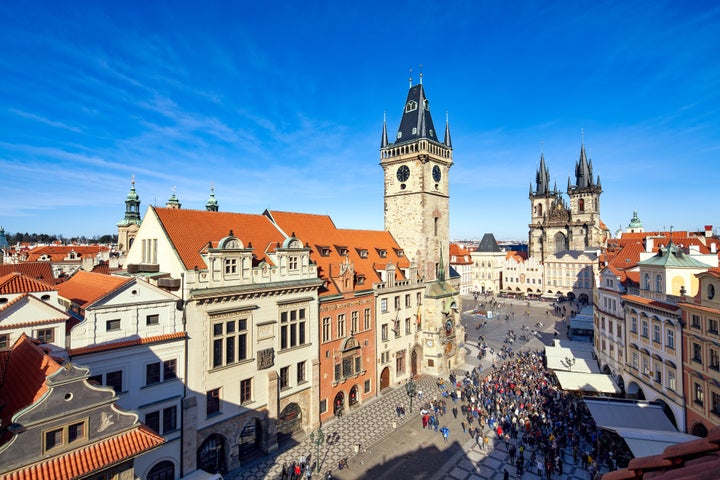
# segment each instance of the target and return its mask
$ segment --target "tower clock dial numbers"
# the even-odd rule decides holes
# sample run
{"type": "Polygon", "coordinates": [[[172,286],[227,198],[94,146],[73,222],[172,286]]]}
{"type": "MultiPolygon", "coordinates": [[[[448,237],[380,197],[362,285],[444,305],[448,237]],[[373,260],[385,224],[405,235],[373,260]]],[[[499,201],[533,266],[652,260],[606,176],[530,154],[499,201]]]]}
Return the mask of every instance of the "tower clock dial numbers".
{"type": "Polygon", "coordinates": [[[407,165],[403,165],[398,168],[397,173],[397,177],[400,182],[405,182],[409,179],[410,175],[410,170],[408,166],[407,165]]]}
{"type": "Polygon", "coordinates": [[[432,176],[435,182],[440,182],[442,175],[441,170],[439,166],[435,165],[432,170],[432,176]]]}

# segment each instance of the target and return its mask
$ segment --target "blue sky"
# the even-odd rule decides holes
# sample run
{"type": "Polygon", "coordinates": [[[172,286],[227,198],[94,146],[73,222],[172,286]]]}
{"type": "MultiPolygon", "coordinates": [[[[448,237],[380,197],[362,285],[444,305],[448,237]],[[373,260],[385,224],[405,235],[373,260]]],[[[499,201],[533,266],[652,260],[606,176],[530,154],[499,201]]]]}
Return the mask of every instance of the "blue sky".
{"type": "Polygon", "coordinates": [[[174,188],[184,208],[204,208],[212,184],[222,211],[261,213],[265,208],[331,215],[338,227],[383,229],[383,179],[378,157],[384,111],[392,138],[398,127],[412,69],[415,82],[422,64],[423,81],[438,130],[449,113],[455,162],[450,174],[452,239],[473,239],[492,231],[498,239],[526,240],[530,213],[528,194],[543,149],[552,180],[564,191],[579,154],[581,134],[602,183],[601,217],[612,231],[627,225],[635,209],[646,229],[695,229],[720,224],[716,209],[720,163],[720,8],[716,2],[611,1],[573,2],[397,1],[390,2],[10,2],[0,5],[0,166],[3,172],[0,224],[9,232],[36,232],[91,236],[115,232],[134,173],[143,214],[149,204],[164,205],[174,188]]]}

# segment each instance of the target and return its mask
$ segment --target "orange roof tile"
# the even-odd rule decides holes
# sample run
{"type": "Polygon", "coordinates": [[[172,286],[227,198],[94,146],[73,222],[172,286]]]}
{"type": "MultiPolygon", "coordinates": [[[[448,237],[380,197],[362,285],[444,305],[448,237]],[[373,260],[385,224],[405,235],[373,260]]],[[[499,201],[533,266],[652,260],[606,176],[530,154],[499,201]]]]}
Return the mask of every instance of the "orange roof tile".
{"type": "Polygon", "coordinates": [[[140,425],[139,427],[82,448],[65,453],[1,476],[0,480],[69,480],[87,476],[105,469],[156,448],[164,443],[164,439],[144,425],[140,425]]]}
{"type": "MultiPolygon", "coordinates": [[[[319,276],[324,279],[330,279],[339,269],[340,264],[346,261],[346,256],[341,256],[336,246],[347,247],[347,260],[352,262],[356,274],[366,277],[366,284],[355,284],[355,290],[368,290],[373,282],[380,282],[381,278],[378,271],[386,268],[387,264],[391,262],[398,267],[397,274],[398,279],[404,279],[402,268],[409,268],[410,262],[404,255],[399,257],[400,246],[388,231],[344,229],[338,229],[329,216],[291,212],[265,211],[266,215],[274,221],[282,231],[289,235],[293,234],[302,241],[308,243],[312,251],[311,258],[318,266],[319,276]],[[329,247],[329,253],[326,257],[319,251],[321,247],[329,247]],[[382,258],[379,251],[385,251],[386,255],[382,258]],[[361,251],[367,255],[361,256],[361,251]]],[[[326,291],[320,295],[338,294],[337,287],[330,281],[326,291]]]]}
{"type": "Polygon", "coordinates": [[[69,254],[74,251],[77,255],[76,261],[80,261],[82,257],[96,256],[100,252],[110,251],[107,246],[95,245],[52,245],[48,246],[43,246],[32,248],[28,253],[27,261],[33,262],[45,256],[50,257],[50,262],[59,262],[64,261],[69,254]]]}
{"type": "Polygon", "coordinates": [[[13,416],[21,409],[33,403],[43,396],[47,390],[46,377],[62,368],[60,364],[50,357],[29,338],[25,334],[21,334],[20,338],[15,342],[10,353],[4,372],[0,372],[0,378],[5,379],[0,387],[0,403],[6,403],[0,411],[0,425],[9,425],[13,416]]]}
{"type": "Polygon", "coordinates": [[[80,270],[68,280],[57,286],[58,294],[62,297],[75,303],[84,308],[126,284],[134,280],[131,278],[114,276],[88,272],[80,270]]]}
{"type": "Polygon", "coordinates": [[[241,240],[246,248],[251,244],[258,261],[265,261],[272,263],[267,257],[266,252],[271,250],[277,244],[283,242],[285,236],[272,224],[268,218],[262,215],[194,210],[174,209],[151,207],[153,208],[186,269],[191,270],[196,266],[200,268],[207,267],[200,253],[209,243],[227,237],[232,230],[234,236],[241,240]]]}
{"type": "Polygon", "coordinates": [[[11,294],[37,292],[53,291],[57,288],[46,283],[36,280],[21,273],[10,273],[1,277],[0,278],[0,294],[11,294]]]}
{"type": "Polygon", "coordinates": [[[0,276],[2,276],[15,272],[21,273],[31,278],[45,282],[49,284],[53,284],[58,283],[53,274],[52,265],[48,262],[21,262],[14,264],[6,264],[0,265],[0,276]]]}
{"type": "Polygon", "coordinates": [[[69,349],[68,353],[71,357],[76,356],[104,351],[119,349],[133,346],[142,345],[162,343],[173,340],[185,338],[185,332],[178,332],[170,334],[165,334],[156,336],[141,338],[136,338],[129,340],[123,340],[99,344],[95,344],[85,347],[81,347],[73,349],[69,349]]]}
{"type": "Polygon", "coordinates": [[[622,297],[624,300],[642,304],[671,311],[676,311],[680,309],[678,305],[666,303],[664,302],[635,295],[630,294],[622,295],[622,297]]]}

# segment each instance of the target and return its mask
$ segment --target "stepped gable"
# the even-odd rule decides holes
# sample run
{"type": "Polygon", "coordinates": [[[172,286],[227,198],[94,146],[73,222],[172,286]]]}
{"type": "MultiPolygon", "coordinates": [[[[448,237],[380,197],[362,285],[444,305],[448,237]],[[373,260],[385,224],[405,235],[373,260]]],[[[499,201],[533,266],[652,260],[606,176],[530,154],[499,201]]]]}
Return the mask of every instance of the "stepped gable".
{"type": "Polygon", "coordinates": [[[97,273],[87,272],[81,270],[76,273],[68,280],[57,287],[58,295],[78,305],[84,309],[88,306],[124,285],[133,281],[133,278],[121,277],[97,273]]]}
{"type": "Polygon", "coordinates": [[[285,239],[279,230],[263,215],[179,209],[174,209],[150,207],[154,209],[173,246],[187,270],[191,270],[196,267],[203,269],[208,268],[200,252],[206,248],[209,242],[216,242],[225,237],[232,231],[234,236],[240,240],[246,248],[251,244],[257,262],[264,261],[273,264],[267,253],[274,250],[275,246],[281,244],[285,239]]]}

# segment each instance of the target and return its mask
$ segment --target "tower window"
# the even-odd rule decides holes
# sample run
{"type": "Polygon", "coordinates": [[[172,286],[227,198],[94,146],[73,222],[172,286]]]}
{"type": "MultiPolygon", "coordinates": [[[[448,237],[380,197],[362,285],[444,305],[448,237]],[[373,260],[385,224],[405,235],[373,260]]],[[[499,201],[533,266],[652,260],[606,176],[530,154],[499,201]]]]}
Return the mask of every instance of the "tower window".
{"type": "Polygon", "coordinates": [[[405,112],[409,112],[417,110],[418,105],[416,101],[410,100],[406,105],[406,107],[405,112]]]}
{"type": "Polygon", "coordinates": [[[434,235],[437,236],[438,234],[438,220],[439,220],[436,216],[434,219],[434,235]]]}
{"type": "Polygon", "coordinates": [[[578,204],[579,212],[584,212],[585,210],[585,204],[584,199],[580,199],[578,204]]]}

